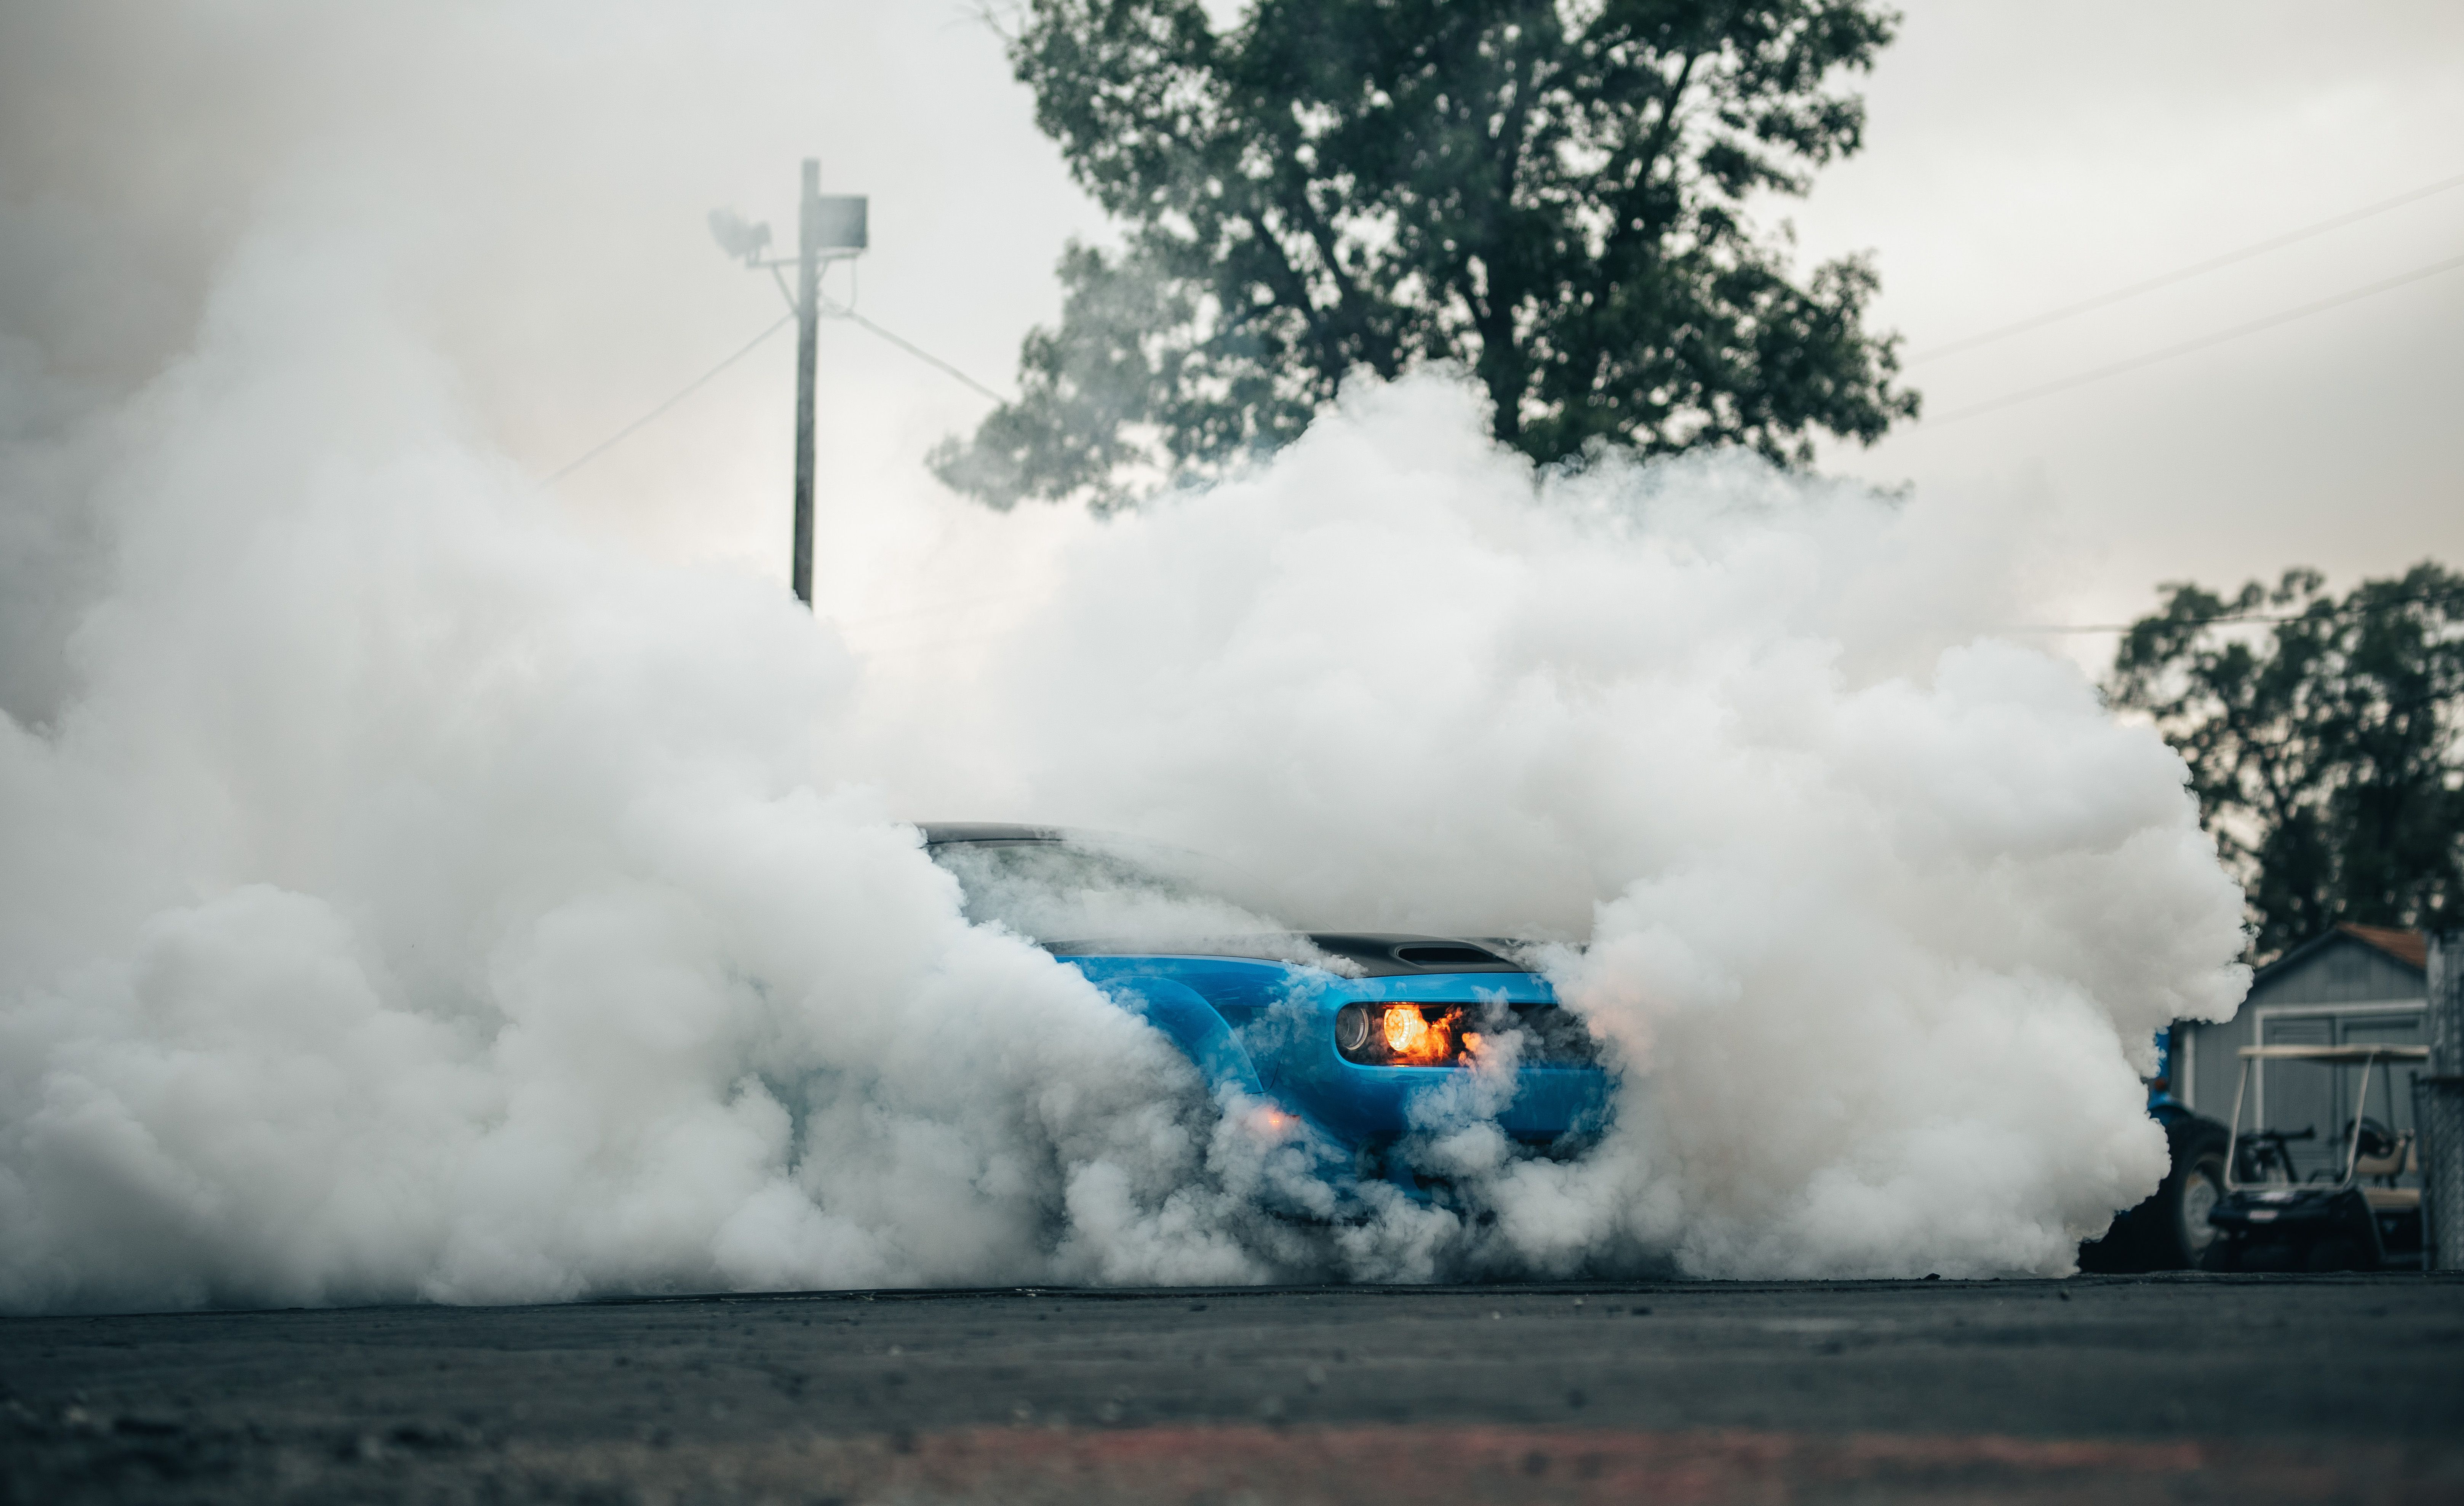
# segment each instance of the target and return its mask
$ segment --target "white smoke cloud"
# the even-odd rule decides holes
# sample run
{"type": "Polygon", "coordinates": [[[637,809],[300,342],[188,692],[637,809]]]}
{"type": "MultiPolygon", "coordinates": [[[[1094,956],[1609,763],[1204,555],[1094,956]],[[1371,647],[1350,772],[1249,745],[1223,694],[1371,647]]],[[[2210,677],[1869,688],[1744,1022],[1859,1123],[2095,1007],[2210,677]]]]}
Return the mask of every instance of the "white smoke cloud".
{"type": "MultiPolygon", "coordinates": [[[[1161,1038],[1040,951],[960,919],[956,887],[834,763],[854,670],[826,635],[764,582],[646,565],[578,536],[459,423],[437,364],[389,318],[380,258],[347,237],[286,227],[249,242],[217,291],[196,348],[121,415],[128,445],[92,495],[117,544],[110,582],[74,638],[84,689],[48,734],[8,721],[0,764],[8,844],[0,1083],[0,1301],[18,1307],[423,1295],[481,1301],[626,1288],[1059,1278],[1088,1264],[1052,1228],[1080,1183],[1111,1188],[1108,1218],[1124,1240],[1202,1170],[1208,1112],[1195,1074],[1161,1038]]],[[[1195,1239],[1189,1261],[1149,1260],[1149,1274],[1238,1279],[1261,1269],[1195,1239]]]]}
{"type": "Polygon", "coordinates": [[[372,1299],[520,1300],[625,1290],[1023,1281],[1234,1281],[1683,1269],[1705,1274],[2045,1271],[2153,1184],[2164,1161],[2131,1059],[2167,1018],[2223,1014],[2240,994],[2238,909],[2162,743],[2110,720],[2070,666],[1992,639],[1937,647],[2007,587],[2013,546],[1971,517],[1719,457],[1543,477],[1485,442],[1475,397],[1442,374],[1356,389],[1298,446],[1250,478],[1108,523],[946,512],[940,527],[1002,565],[1001,632],[950,656],[851,652],[765,578],[643,557],[555,503],[498,447],[499,423],[451,332],[473,321],[467,243],[444,250],[459,178],[434,164],[369,191],[363,154],[333,145],[275,173],[209,257],[206,302],[167,366],[88,379],[40,268],[0,287],[0,1307],[29,1309],[372,1299]],[[1526,938],[1627,1068],[1617,1128],[1578,1162],[1519,1160],[1491,1123],[1496,1085],[1470,1079],[1419,1131],[1483,1220],[1365,1184],[1265,1106],[1209,1092],[1169,1044],[1040,950],[963,918],[957,889],[894,817],[1079,823],[1187,845],[1263,876],[1287,920],[1526,938]]]}
{"type": "MultiPolygon", "coordinates": [[[[1946,555],[1942,531],[1973,538],[1972,524],[1727,455],[1545,478],[1485,441],[1474,395],[1438,377],[1361,388],[1263,474],[1090,533],[1037,611],[982,666],[948,735],[1001,750],[1001,784],[1035,790],[1040,817],[1140,830],[1281,878],[1278,911],[1323,925],[1590,939],[1543,955],[1633,1068],[1617,1132],[1584,1164],[1473,1164],[1504,1217],[1458,1259],[1565,1273],[1656,1249],[1701,1273],[1970,1273],[2063,1269],[2077,1241],[2155,1185],[2166,1149],[2141,1108],[2150,1035],[2172,1018],[2228,1015],[2243,990],[2237,897],[2198,828],[2177,761],[2147,729],[2116,724],[2071,664],[1989,638],[1924,656],[1903,636],[1933,609],[1940,621],[1998,561],[1946,555]]],[[[969,801],[962,780],[904,795],[920,808],[969,801]]]]}

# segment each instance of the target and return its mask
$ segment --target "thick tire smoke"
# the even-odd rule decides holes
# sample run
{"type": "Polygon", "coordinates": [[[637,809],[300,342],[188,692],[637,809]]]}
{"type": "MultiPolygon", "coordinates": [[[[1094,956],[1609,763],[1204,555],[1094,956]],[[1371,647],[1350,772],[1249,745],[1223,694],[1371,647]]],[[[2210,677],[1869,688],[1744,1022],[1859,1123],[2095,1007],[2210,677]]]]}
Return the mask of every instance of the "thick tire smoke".
{"type": "Polygon", "coordinates": [[[2245,988],[2238,891],[2220,874],[2173,755],[2149,729],[2116,724],[2073,665],[1990,637],[1940,652],[1917,648],[2000,563],[1952,521],[1850,486],[1791,477],[1739,454],[1546,476],[1487,442],[1474,393],[1439,376],[1358,388],[1261,474],[1094,531],[1064,562],[1048,597],[979,669],[948,735],[1002,755],[980,786],[961,775],[903,797],[918,807],[975,808],[995,790],[1032,789],[1039,817],[1135,830],[1216,853],[1269,879],[1277,912],[1330,925],[1589,941],[1538,954],[1627,1065],[1623,1110],[1605,1145],[1574,1164],[1515,1159],[1477,1117],[1432,1131],[1495,1218],[1423,1268],[1568,1274],[1667,1257],[1698,1274],[1975,1274],[2068,1270],[2077,1243],[2157,1185],[2167,1155],[2137,1079],[2165,1023],[2228,1015],[2245,988]]]}
{"type": "Polygon", "coordinates": [[[1987,639],[1908,668],[1897,631],[1977,561],[1895,503],[1729,455],[1544,476],[1485,442],[1475,398],[1442,374],[1357,388],[1302,442],[1248,478],[1070,536],[1042,606],[943,680],[852,656],[767,581],[646,562],[577,529],[475,434],[446,365],[391,301],[380,254],[313,218],[263,227],[228,262],[193,348],[133,398],[10,447],[5,473],[94,543],[65,630],[9,643],[10,685],[43,688],[0,724],[0,1304],[18,1310],[421,1298],[504,1302],[621,1291],[1057,1281],[1397,1280],[1676,1268],[1700,1274],[2052,1272],[2164,1169],[2134,1074],[2154,1028],[2231,1011],[2243,986],[2238,907],[2162,742],[2113,721],[2069,665],[1987,639]],[[1566,1163],[1518,1155],[1492,1124],[1499,1086],[1473,1074],[1430,1110],[1422,1151],[1454,1174],[1462,1208],[1416,1203],[1204,1085],[1162,1037],[1037,948],[961,919],[957,891],[898,818],[1077,822],[1186,843],[1257,874],[1286,920],[1524,939],[1625,1068],[1619,1116],[1602,1144],[1566,1163]]]}

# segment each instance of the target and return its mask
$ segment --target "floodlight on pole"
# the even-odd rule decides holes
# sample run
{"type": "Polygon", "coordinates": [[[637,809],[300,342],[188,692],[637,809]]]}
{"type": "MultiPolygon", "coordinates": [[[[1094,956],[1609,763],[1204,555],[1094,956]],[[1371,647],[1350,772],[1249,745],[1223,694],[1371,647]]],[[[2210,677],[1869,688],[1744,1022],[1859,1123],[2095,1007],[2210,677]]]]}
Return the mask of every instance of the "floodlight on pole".
{"type": "Polygon", "coordinates": [[[728,255],[750,265],[759,265],[762,252],[768,248],[772,234],[769,225],[749,223],[732,210],[720,209],[712,210],[707,220],[715,239],[728,255]]]}

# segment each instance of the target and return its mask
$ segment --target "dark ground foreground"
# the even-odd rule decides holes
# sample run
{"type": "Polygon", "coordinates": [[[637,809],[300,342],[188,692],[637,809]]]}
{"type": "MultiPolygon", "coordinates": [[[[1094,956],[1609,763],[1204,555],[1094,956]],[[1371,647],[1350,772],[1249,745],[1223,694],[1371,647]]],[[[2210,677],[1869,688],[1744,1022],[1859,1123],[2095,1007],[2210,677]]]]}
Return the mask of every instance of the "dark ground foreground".
{"type": "Polygon", "coordinates": [[[887,1293],[675,1299],[510,1309],[405,1308],[0,1320],[0,1502],[805,1502],[1948,1501],[2464,1502],[2464,1280],[2409,1275],[1236,1291],[887,1293]]]}

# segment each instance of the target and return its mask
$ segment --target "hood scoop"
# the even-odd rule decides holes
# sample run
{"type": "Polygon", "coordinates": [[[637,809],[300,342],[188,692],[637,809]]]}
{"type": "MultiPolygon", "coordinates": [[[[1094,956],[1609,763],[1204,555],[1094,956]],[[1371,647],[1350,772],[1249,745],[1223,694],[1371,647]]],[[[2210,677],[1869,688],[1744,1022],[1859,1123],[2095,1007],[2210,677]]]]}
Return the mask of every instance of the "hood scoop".
{"type": "Polygon", "coordinates": [[[1395,976],[1423,973],[1526,972],[1526,966],[1480,944],[1455,939],[1386,934],[1311,933],[1309,939],[1320,950],[1353,962],[1369,976],[1395,976]]]}

